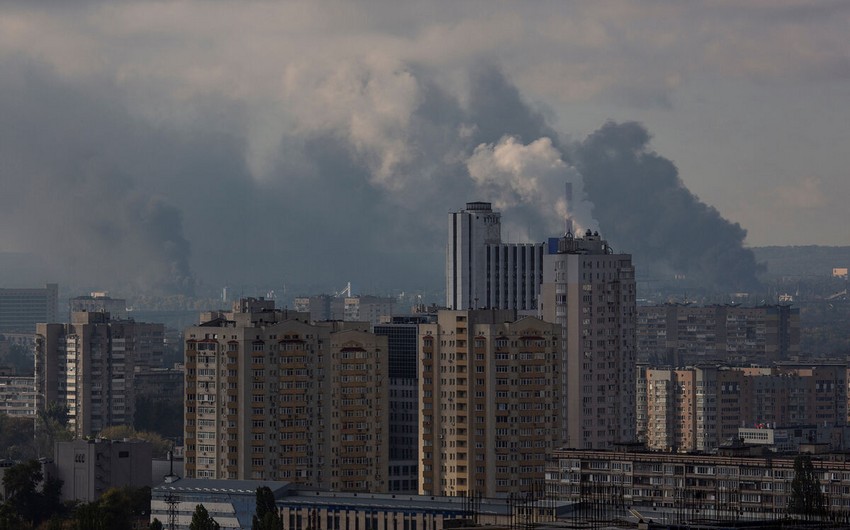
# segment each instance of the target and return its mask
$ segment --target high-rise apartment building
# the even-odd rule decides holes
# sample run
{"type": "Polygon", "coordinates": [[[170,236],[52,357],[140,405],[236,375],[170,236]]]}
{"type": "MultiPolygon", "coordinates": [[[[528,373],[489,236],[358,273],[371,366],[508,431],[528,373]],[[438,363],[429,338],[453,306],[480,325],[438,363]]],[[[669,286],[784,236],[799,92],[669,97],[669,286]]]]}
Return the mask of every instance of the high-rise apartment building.
{"type": "Polygon", "coordinates": [[[208,313],[203,324],[185,329],[186,380],[185,471],[188,478],[207,478],[283,480],[342,491],[385,491],[387,487],[388,425],[387,339],[368,332],[363,323],[330,322],[311,325],[307,314],[275,309],[272,301],[245,299],[235,303],[232,312],[208,313]]]}
{"type": "Polygon", "coordinates": [[[525,317],[515,321],[515,310],[484,310],[452,311],[438,312],[437,323],[420,325],[419,421],[420,429],[420,493],[427,495],[460,495],[473,492],[489,498],[527,490],[532,484],[542,482],[547,452],[561,445],[561,425],[558,411],[562,390],[559,368],[560,327],[533,317],[525,317]]]}
{"type": "Polygon", "coordinates": [[[71,314],[71,324],[39,323],[36,329],[36,376],[38,409],[55,402],[68,406],[69,425],[79,437],[92,435],[107,427],[117,425],[132,425],[135,406],[133,376],[136,363],[156,356],[155,351],[161,356],[164,328],[162,324],[137,323],[131,320],[112,320],[108,313],[79,312],[71,314]]]}
{"type": "Polygon", "coordinates": [[[390,297],[381,297],[368,295],[356,296],[334,296],[324,295],[297,297],[294,300],[295,311],[310,313],[311,321],[316,322],[335,320],[351,322],[364,321],[376,326],[381,320],[392,316],[395,304],[395,299],[390,297]]]}
{"type": "Polygon", "coordinates": [[[446,306],[450,309],[461,310],[490,308],[534,312],[537,308],[537,292],[541,280],[543,244],[527,244],[503,243],[501,237],[501,214],[492,210],[491,202],[469,202],[464,210],[449,213],[446,273],[446,306]]]}
{"type": "Polygon", "coordinates": [[[389,491],[396,492],[414,493],[418,491],[418,395],[418,357],[419,325],[437,321],[435,315],[429,314],[389,317],[386,322],[373,326],[373,332],[377,335],[388,337],[388,367],[390,391],[389,410],[389,491]]]}
{"type": "Polygon", "coordinates": [[[320,295],[295,297],[294,301],[294,311],[308,313],[310,322],[317,322],[333,320],[331,304],[335,297],[325,294],[320,295]]]}
{"type": "Polygon", "coordinates": [[[54,283],[49,283],[43,288],[0,288],[0,333],[24,333],[35,334],[36,324],[46,322],[58,322],[58,285],[54,283]]]}
{"type": "Polygon", "coordinates": [[[737,439],[740,427],[756,427],[760,426],[787,427],[813,425],[832,427],[846,424],[847,412],[847,368],[845,363],[810,365],[781,364],[771,368],[746,367],[742,368],[708,365],[679,369],[645,369],[646,399],[638,401],[646,408],[639,413],[646,416],[645,444],[651,449],[670,451],[710,451],[731,440],[737,439]]]}
{"type": "MultiPolygon", "coordinates": [[[[395,299],[390,297],[382,297],[366,295],[356,296],[346,297],[342,299],[335,299],[334,302],[340,300],[342,304],[341,320],[353,322],[358,321],[368,322],[373,326],[380,323],[382,319],[387,318],[392,316],[395,304],[395,299]]],[[[339,304],[332,303],[332,311],[335,317],[339,314],[339,304]]]]}
{"type": "Polygon", "coordinates": [[[669,304],[658,306],[638,306],[637,334],[638,340],[638,358],[656,364],[664,364],[674,367],[690,365],[710,361],[756,363],[764,363],[787,359],[800,353],[800,320],[799,309],[784,305],[748,307],[724,305],[696,306],[677,304],[669,304]]]}
{"type": "Polygon", "coordinates": [[[599,234],[588,231],[584,237],[575,237],[569,232],[563,238],[550,240],[547,254],[543,258],[543,279],[540,291],[540,311],[544,321],[558,323],[561,343],[560,376],[566,389],[559,405],[565,447],[609,449],[615,444],[634,441],[636,434],[635,370],[636,354],[635,334],[636,302],[634,271],[629,254],[615,254],[599,234]]]}

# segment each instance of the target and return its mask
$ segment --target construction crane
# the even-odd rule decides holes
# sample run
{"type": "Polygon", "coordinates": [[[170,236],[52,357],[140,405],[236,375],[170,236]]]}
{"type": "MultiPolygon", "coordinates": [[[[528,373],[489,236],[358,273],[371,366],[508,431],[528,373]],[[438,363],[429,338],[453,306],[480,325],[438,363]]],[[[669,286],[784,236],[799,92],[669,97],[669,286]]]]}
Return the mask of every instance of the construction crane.
{"type": "Polygon", "coordinates": [[[334,292],[334,297],[339,297],[344,294],[345,296],[350,298],[352,296],[351,291],[351,283],[352,282],[348,281],[346,287],[339,291],[335,293],[334,292]]]}

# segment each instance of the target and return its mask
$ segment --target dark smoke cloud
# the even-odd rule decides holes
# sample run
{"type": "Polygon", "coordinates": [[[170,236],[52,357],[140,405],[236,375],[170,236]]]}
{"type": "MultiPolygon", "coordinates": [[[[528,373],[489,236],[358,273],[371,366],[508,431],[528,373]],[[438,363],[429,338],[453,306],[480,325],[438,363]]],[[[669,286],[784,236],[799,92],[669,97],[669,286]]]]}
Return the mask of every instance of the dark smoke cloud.
{"type": "Polygon", "coordinates": [[[140,179],[155,166],[144,149],[162,146],[154,131],[129,118],[108,91],[90,93],[64,83],[51,72],[39,66],[19,61],[8,61],[0,65],[4,73],[0,80],[0,147],[2,194],[0,201],[0,240],[4,247],[36,256],[52,273],[50,280],[59,279],[83,289],[122,285],[124,290],[192,293],[193,281],[189,266],[189,244],[182,232],[182,213],[165,198],[149,191],[140,179]]]}
{"type": "Polygon", "coordinates": [[[594,206],[593,213],[607,239],[619,249],[632,253],[644,277],[669,271],[685,274],[703,286],[727,290],[747,290],[758,286],[757,274],[760,269],[751,250],[742,247],[747,232],[739,225],[723,218],[716,209],[703,203],[683,185],[675,164],[649,149],[650,134],[643,125],[634,122],[618,123],[609,122],[587,137],[574,151],[576,164],[584,178],[585,189],[594,206]]]}
{"type": "MultiPolygon", "coordinates": [[[[59,280],[86,289],[112,289],[119,295],[146,292],[192,292],[196,275],[207,289],[228,286],[232,295],[265,294],[259,288],[286,289],[286,295],[338,290],[350,281],[361,293],[380,293],[397,287],[436,293],[443,285],[446,214],[472,200],[505,200],[504,219],[528,240],[539,241],[562,232],[563,218],[552,197],[562,197],[564,180],[583,178],[601,230],[618,248],[635,254],[638,264],[698,274],[720,285],[750,285],[754,279],[753,257],[740,246],[745,232],[694,198],[682,185],[671,163],[647,150],[648,134],[637,124],[608,125],[578,145],[559,139],[542,112],[526,102],[514,84],[495,66],[477,66],[468,74],[466,94],[443,87],[429,68],[413,63],[399,70],[359,75],[370,80],[359,87],[330,87],[348,90],[390,89],[399,84],[415,94],[412,104],[382,118],[390,133],[374,134],[345,128],[346,121],[303,129],[284,127],[259,176],[250,153],[251,120],[244,101],[197,95],[186,102],[188,118],[159,121],[133,113],[138,104],[120,87],[101,78],[75,84],[38,63],[5,60],[0,79],[0,178],[4,187],[0,205],[0,250],[30,251],[50,265],[59,280]],[[478,181],[469,173],[474,154],[479,168],[499,167],[501,180],[478,181]]],[[[357,119],[371,119],[371,110],[340,107],[340,112],[361,112],[357,119]]]]}

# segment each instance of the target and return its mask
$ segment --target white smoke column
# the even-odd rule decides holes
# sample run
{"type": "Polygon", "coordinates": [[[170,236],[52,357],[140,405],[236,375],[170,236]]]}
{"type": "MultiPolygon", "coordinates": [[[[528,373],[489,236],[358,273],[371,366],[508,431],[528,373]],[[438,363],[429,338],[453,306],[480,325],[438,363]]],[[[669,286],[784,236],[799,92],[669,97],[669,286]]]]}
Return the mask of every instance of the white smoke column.
{"type": "Polygon", "coordinates": [[[537,210],[545,220],[550,235],[561,235],[566,217],[572,218],[576,232],[595,227],[596,223],[591,214],[591,205],[584,200],[583,188],[580,174],[563,160],[560,152],[548,137],[542,137],[526,145],[514,136],[504,136],[497,144],[482,144],[476,147],[466,164],[470,176],[478,187],[481,195],[491,201],[497,209],[504,211],[520,207],[531,207],[537,210]],[[568,206],[563,186],[567,181],[573,184],[573,198],[568,206]]]}

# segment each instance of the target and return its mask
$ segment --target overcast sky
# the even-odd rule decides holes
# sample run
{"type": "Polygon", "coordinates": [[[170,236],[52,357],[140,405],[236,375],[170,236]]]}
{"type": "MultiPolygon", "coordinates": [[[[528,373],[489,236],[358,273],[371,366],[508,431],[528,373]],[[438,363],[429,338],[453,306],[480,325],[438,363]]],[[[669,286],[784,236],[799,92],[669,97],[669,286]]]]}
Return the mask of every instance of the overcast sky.
{"type": "MultiPolygon", "coordinates": [[[[705,246],[850,245],[850,2],[825,0],[580,2],[261,2],[223,1],[197,2],[72,1],[0,2],[0,251],[35,254],[56,279],[81,285],[186,291],[193,281],[214,285],[293,285],[302,290],[355,283],[363,292],[399,287],[430,289],[443,286],[446,213],[474,200],[492,200],[502,211],[510,240],[540,240],[563,231],[563,182],[573,181],[577,199],[570,208],[581,226],[601,229],[621,251],[640,253],[640,248],[667,249],[705,237],[705,246]],[[706,223],[673,233],[695,209],[706,223]],[[648,228],[648,215],[670,220],[668,228],[648,228]],[[623,192],[625,179],[648,192],[623,192]],[[674,208],[668,193],[654,185],[677,189],[674,208]]],[[[663,259],[670,270],[700,270],[681,256],[695,252],[684,247],[663,259]]]]}

